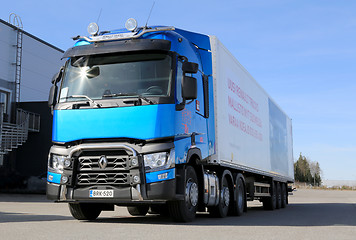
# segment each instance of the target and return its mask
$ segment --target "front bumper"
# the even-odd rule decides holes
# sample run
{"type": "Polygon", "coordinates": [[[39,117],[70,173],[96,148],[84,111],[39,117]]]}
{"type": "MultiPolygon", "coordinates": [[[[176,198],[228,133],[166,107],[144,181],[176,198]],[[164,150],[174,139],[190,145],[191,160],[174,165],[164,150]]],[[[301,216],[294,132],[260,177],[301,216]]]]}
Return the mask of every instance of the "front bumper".
{"type": "MultiPolygon", "coordinates": [[[[67,149],[56,146],[51,148],[51,153],[69,156],[73,160],[72,169],[65,169],[63,175],[69,176],[69,182],[65,184],[61,182],[62,173],[57,173],[49,168],[47,183],[47,199],[63,202],[71,202],[75,201],[86,202],[91,202],[126,203],[137,203],[141,202],[145,203],[150,202],[154,203],[160,201],[177,200],[176,187],[175,168],[168,169],[155,172],[144,173],[143,159],[142,154],[158,151],[169,150],[174,145],[170,143],[155,144],[144,147],[139,147],[129,144],[108,144],[103,143],[99,144],[86,144],[77,146],[67,149]],[[79,165],[79,158],[83,152],[88,151],[96,152],[98,147],[101,151],[116,151],[115,146],[124,147],[129,150],[134,154],[127,158],[127,165],[121,168],[122,175],[126,174],[126,178],[121,179],[123,183],[120,185],[111,184],[109,181],[104,183],[85,185],[83,181],[80,181],[75,177],[81,174],[91,175],[86,173],[82,173],[83,168],[79,165]],[[110,198],[90,198],[89,190],[111,190],[114,195],[110,198]],[[139,159],[140,163],[139,166],[130,166],[132,156],[139,159]],[[140,181],[135,184],[132,180],[132,175],[140,176],[140,181]]],[[[96,172],[97,176],[105,175],[109,175],[109,172],[96,172]]],[[[91,156],[86,158],[92,159],[91,156]]],[[[110,171],[114,171],[112,168],[110,171]]]]}
{"type": "Polygon", "coordinates": [[[75,201],[86,202],[99,202],[122,203],[149,203],[162,202],[170,200],[177,200],[176,191],[176,179],[164,181],[147,184],[144,186],[139,186],[139,190],[133,187],[127,187],[119,188],[111,186],[105,186],[95,187],[95,186],[84,188],[76,188],[67,187],[64,185],[55,184],[47,182],[47,198],[51,200],[62,202],[71,202],[75,201]],[[112,198],[90,198],[89,191],[94,189],[99,190],[113,190],[114,194],[112,198]]]}

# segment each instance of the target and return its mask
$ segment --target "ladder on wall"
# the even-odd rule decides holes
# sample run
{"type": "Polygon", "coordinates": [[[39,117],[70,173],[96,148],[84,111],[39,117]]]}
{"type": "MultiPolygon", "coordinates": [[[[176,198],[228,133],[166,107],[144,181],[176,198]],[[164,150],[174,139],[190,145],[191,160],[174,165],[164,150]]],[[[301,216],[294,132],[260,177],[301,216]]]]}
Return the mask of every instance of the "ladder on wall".
{"type": "Polygon", "coordinates": [[[9,17],[9,23],[10,23],[16,27],[15,31],[17,31],[17,36],[16,45],[13,46],[16,47],[16,60],[14,64],[16,68],[15,71],[15,87],[16,85],[15,92],[15,100],[18,104],[20,101],[20,93],[21,75],[21,71],[22,51],[23,29],[23,25],[21,19],[17,14],[11,13],[9,17]]]}

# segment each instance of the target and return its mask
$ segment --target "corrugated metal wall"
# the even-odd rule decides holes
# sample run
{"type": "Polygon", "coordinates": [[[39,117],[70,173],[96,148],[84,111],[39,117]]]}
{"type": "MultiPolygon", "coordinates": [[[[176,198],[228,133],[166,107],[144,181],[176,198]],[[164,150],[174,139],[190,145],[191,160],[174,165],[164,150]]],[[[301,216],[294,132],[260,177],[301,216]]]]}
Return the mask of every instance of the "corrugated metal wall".
{"type": "MultiPolygon", "coordinates": [[[[51,85],[50,81],[53,76],[59,69],[63,65],[63,61],[60,60],[63,54],[63,51],[24,31],[22,45],[22,68],[20,91],[20,102],[47,101],[49,89],[51,85]]],[[[13,102],[15,98],[14,94],[15,88],[14,83],[15,77],[16,46],[17,40],[16,27],[13,26],[0,19],[0,90],[8,92],[11,96],[11,102],[13,102]]]]}

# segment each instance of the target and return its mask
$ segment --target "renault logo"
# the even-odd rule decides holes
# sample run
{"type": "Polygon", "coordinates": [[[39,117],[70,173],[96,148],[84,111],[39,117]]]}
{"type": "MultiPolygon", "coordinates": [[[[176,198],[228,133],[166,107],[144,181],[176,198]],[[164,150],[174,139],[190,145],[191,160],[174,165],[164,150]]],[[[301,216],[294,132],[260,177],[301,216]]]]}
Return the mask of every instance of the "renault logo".
{"type": "Polygon", "coordinates": [[[106,168],[108,164],[108,160],[107,160],[106,156],[101,156],[98,162],[98,164],[101,169],[105,169],[106,168]]]}

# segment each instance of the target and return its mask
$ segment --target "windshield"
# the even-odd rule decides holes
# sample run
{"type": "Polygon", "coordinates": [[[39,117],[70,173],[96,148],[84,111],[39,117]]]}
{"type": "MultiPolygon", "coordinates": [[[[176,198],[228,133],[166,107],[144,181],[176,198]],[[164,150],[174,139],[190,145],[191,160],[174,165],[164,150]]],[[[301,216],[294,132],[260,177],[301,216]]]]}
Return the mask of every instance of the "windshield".
{"type": "Polygon", "coordinates": [[[165,54],[131,54],[129,55],[109,55],[87,56],[71,58],[66,64],[65,75],[62,83],[59,102],[78,101],[85,101],[86,97],[97,100],[100,99],[142,96],[148,97],[153,96],[170,96],[172,69],[171,64],[172,60],[170,56],[165,54]]]}

